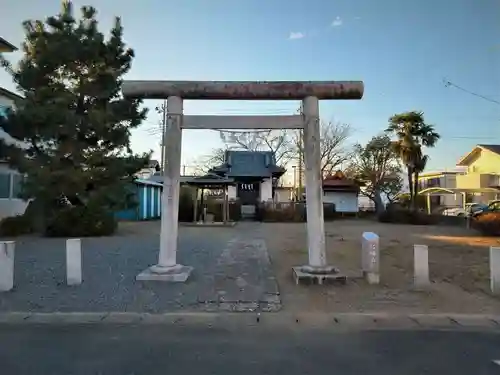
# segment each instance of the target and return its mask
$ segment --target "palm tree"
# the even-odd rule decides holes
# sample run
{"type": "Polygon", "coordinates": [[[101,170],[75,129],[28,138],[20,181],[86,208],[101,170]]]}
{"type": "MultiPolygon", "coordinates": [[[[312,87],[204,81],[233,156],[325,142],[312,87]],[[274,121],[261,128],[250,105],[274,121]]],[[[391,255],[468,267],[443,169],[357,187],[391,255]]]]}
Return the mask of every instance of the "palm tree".
{"type": "Polygon", "coordinates": [[[419,145],[414,155],[415,156],[414,161],[414,176],[413,184],[414,182],[413,195],[414,193],[413,200],[413,206],[415,209],[418,208],[418,197],[419,189],[418,180],[419,174],[424,171],[429,158],[428,155],[423,155],[421,151],[421,147],[419,145]]]}
{"type": "MultiPolygon", "coordinates": [[[[406,166],[410,193],[410,202],[412,202],[413,209],[416,209],[416,196],[418,193],[418,175],[423,169],[418,171],[415,176],[415,172],[422,163],[422,146],[429,147],[434,147],[441,136],[435,131],[433,126],[425,123],[423,112],[411,111],[392,116],[389,120],[389,125],[386,131],[396,136],[397,140],[394,143],[394,147],[402,162],[406,166]]],[[[427,157],[425,157],[425,162],[427,161],[427,157]]]]}

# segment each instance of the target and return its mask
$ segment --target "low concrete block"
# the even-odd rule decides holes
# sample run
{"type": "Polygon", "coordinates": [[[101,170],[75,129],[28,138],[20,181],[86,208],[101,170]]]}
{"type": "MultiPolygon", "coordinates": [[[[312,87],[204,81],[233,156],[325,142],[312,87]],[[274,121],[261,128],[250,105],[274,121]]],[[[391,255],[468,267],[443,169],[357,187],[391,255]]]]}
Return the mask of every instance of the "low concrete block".
{"type": "Polygon", "coordinates": [[[490,247],[490,286],[492,294],[500,294],[500,247],[490,247]]]}
{"type": "Polygon", "coordinates": [[[414,245],[414,284],[415,288],[420,289],[426,288],[430,285],[429,274],[428,249],[428,245],[414,245]]]}
{"type": "Polygon", "coordinates": [[[193,267],[189,266],[179,266],[172,270],[172,272],[159,273],[155,272],[150,268],[145,270],[135,277],[137,281],[153,281],[176,282],[186,282],[193,270],[193,267]]]}
{"type": "Polygon", "coordinates": [[[11,291],[14,285],[14,265],[15,243],[14,241],[4,241],[0,243],[0,292],[11,291]]]}
{"type": "Polygon", "coordinates": [[[68,285],[78,285],[82,283],[82,264],[81,243],[81,239],[68,239],[66,242],[66,260],[67,282],[68,285]]]}
{"type": "Polygon", "coordinates": [[[362,267],[363,273],[365,277],[369,284],[380,284],[380,259],[379,236],[372,232],[364,232],[362,235],[362,267]]]}

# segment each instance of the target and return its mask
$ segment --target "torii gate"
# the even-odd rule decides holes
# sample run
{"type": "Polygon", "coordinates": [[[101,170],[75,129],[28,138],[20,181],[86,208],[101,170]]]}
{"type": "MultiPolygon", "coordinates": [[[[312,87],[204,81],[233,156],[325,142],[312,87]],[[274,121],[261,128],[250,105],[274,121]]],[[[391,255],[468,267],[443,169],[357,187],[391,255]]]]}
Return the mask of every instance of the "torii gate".
{"type": "Polygon", "coordinates": [[[178,236],[178,214],[179,202],[182,129],[303,129],[306,184],[307,236],[309,264],[293,271],[312,275],[329,275],[337,271],[326,263],[324,222],[320,166],[321,158],[320,151],[319,100],[340,100],[345,99],[358,100],[362,98],[364,89],[363,81],[323,81],[319,82],[303,81],[248,82],[220,81],[125,81],[122,86],[123,95],[132,98],[157,99],[167,99],[167,124],[165,132],[166,148],[164,158],[165,172],[162,199],[160,246],[158,262],[138,275],[136,280],[155,280],[181,282],[186,281],[192,271],[193,267],[178,264],[176,259],[178,236]],[[192,100],[303,100],[303,114],[283,116],[223,116],[183,115],[183,99],[192,100]]]}

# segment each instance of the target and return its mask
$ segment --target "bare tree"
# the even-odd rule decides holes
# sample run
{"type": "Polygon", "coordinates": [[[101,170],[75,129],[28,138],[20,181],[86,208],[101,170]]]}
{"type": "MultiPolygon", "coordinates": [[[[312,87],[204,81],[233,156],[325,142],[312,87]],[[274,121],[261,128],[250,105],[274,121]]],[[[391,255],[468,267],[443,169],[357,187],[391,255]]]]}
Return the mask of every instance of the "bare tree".
{"type": "Polygon", "coordinates": [[[226,149],[222,148],[217,148],[212,150],[211,154],[201,157],[195,164],[195,170],[194,175],[204,175],[209,172],[211,168],[224,164],[225,153],[226,149]]]}
{"type": "Polygon", "coordinates": [[[293,141],[292,131],[285,129],[278,130],[236,132],[230,131],[220,131],[220,136],[227,148],[234,150],[239,149],[251,151],[271,151],[274,153],[277,165],[285,166],[296,154],[296,149],[295,144],[293,141]]]}
{"type": "MultiPolygon", "coordinates": [[[[352,155],[352,150],[349,149],[346,143],[351,133],[351,128],[348,124],[344,124],[331,122],[321,122],[320,127],[320,132],[321,138],[320,142],[321,162],[321,173],[323,177],[333,174],[337,170],[343,169],[345,163],[349,161],[352,155]]],[[[304,158],[299,156],[304,154],[304,152],[301,131],[297,131],[293,137],[293,141],[295,151],[294,155],[298,163],[304,158]]]]}
{"type": "MultiPolygon", "coordinates": [[[[208,171],[213,166],[222,164],[224,161],[224,151],[229,150],[268,151],[274,152],[277,164],[284,167],[291,162],[292,163],[299,166],[299,173],[305,169],[300,167],[302,167],[304,153],[301,130],[279,129],[281,130],[253,131],[238,132],[232,131],[220,131],[220,137],[225,146],[224,148],[214,149],[213,153],[203,158],[198,164],[200,165],[199,169],[201,173],[208,171]]],[[[324,177],[334,173],[337,169],[342,169],[343,164],[350,160],[352,152],[347,146],[347,141],[350,135],[351,130],[350,125],[330,122],[321,122],[321,138],[320,144],[321,154],[321,172],[324,177]]]]}

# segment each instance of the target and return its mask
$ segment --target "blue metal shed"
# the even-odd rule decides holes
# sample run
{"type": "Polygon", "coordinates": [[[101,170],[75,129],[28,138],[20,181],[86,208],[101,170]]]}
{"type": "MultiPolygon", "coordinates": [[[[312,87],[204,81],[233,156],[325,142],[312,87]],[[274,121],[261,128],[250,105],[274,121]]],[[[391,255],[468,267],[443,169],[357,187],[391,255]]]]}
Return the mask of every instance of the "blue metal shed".
{"type": "Polygon", "coordinates": [[[115,214],[118,220],[122,220],[137,221],[159,219],[161,216],[161,195],[163,184],[153,181],[141,179],[136,179],[134,182],[134,189],[136,196],[137,206],[133,208],[119,211],[115,214]]]}

